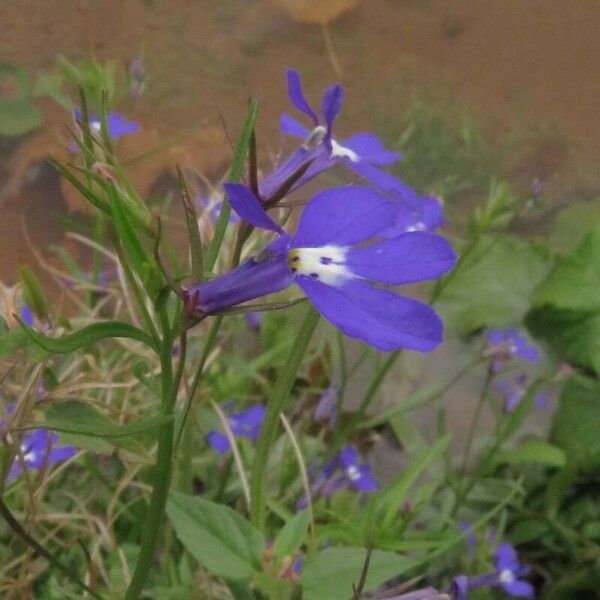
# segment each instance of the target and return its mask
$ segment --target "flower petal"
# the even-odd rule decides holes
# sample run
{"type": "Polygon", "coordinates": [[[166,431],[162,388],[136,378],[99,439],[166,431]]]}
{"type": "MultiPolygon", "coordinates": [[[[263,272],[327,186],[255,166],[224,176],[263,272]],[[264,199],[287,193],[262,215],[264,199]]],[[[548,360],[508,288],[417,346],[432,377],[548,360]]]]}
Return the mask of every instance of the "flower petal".
{"type": "Polygon", "coordinates": [[[319,121],[317,116],[304,97],[300,76],[296,70],[288,68],[286,71],[288,88],[288,95],[290,100],[295,107],[312,119],[315,126],[318,125],[319,121]]]}
{"type": "Polygon", "coordinates": [[[525,581],[517,580],[511,583],[503,584],[502,587],[506,593],[514,597],[535,598],[535,591],[532,585],[525,581]]]}
{"type": "Polygon", "coordinates": [[[392,222],[396,213],[395,204],[369,188],[358,186],[348,186],[324,190],[315,194],[306,207],[301,217],[297,231],[292,240],[292,247],[317,247],[327,244],[347,245],[361,242],[369,239],[392,222]]]}
{"type": "Polygon", "coordinates": [[[371,133],[359,133],[345,139],[340,143],[343,147],[348,148],[354,152],[363,160],[374,165],[385,165],[394,163],[400,160],[401,157],[399,153],[388,150],[383,144],[379,137],[371,133]]]}
{"type": "Polygon", "coordinates": [[[440,236],[423,232],[410,232],[393,239],[383,241],[364,248],[350,249],[346,258],[346,263],[354,275],[370,280],[388,284],[402,284],[436,278],[445,273],[455,265],[456,255],[447,240],[440,236]]]}
{"type": "Polygon", "coordinates": [[[305,140],[309,135],[311,131],[291,116],[285,113],[280,116],[280,130],[282,134],[299,138],[305,140]]]}
{"type": "Polygon", "coordinates": [[[335,84],[326,89],[322,98],[321,111],[327,127],[327,131],[330,135],[333,124],[343,104],[345,93],[343,86],[339,84],[335,84]]]}
{"type": "Polygon", "coordinates": [[[226,435],[220,432],[214,431],[209,432],[206,438],[207,443],[216,451],[223,454],[230,450],[230,444],[228,439],[226,435]]]}
{"type": "Polygon", "coordinates": [[[264,406],[260,404],[251,405],[247,410],[234,414],[229,417],[229,422],[232,432],[237,436],[245,436],[253,439],[257,437],[260,431],[265,415],[266,411],[264,406]]]}
{"type": "Polygon", "coordinates": [[[242,184],[226,183],[224,187],[230,203],[232,207],[240,217],[248,223],[258,228],[270,230],[279,233],[283,233],[281,227],[274,222],[267,214],[256,197],[251,190],[242,184]]]}
{"type": "Polygon", "coordinates": [[[350,483],[358,491],[368,493],[376,491],[380,488],[380,484],[378,480],[373,477],[371,467],[367,464],[362,464],[358,466],[358,470],[361,476],[350,483]]]}
{"type": "Polygon", "coordinates": [[[520,566],[516,550],[512,544],[505,542],[498,546],[495,553],[495,562],[496,570],[499,572],[506,570],[513,572],[520,566]]]}
{"type": "Polygon", "coordinates": [[[347,335],[361,340],[383,351],[388,351],[407,348],[422,352],[431,351],[442,342],[443,327],[441,319],[431,307],[416,300],[400,296],[388,291],[380,289],[359,281],[347,281],[339,288],[331,287],[307,277],[298,277],[296,281],[322,315],[347,335]]]}

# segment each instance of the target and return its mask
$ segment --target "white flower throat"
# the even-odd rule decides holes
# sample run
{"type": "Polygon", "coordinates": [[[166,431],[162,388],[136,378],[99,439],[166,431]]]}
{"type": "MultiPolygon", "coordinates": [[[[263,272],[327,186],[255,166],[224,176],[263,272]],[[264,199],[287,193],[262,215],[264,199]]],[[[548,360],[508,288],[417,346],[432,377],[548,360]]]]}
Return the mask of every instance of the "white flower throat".
{"type": "MultiPolygon", "coordinates": [[[[352,150],[338,143],[335,139],[331,138],[330,140],[331,148],[330,158],[346,158],[353,162],[357,162],[360,160],[360,156],[352,150]]],[[[319,146],[325,139],[328,130],[324,126],[319,125],[311,132],[304,142],[303,147],[307,150],[312,150],[319,146]]]]}
{"type": "Polygon", "coordinates": [[[336,286],[352,276],[351,272],[347,267],[345,263],[345,259],[348,249],[345,247],[330,245],[311,248],[295,248],[291,250],[288,255],[288,264],[295,275],[310,277],[328,285],[336,286]]]}

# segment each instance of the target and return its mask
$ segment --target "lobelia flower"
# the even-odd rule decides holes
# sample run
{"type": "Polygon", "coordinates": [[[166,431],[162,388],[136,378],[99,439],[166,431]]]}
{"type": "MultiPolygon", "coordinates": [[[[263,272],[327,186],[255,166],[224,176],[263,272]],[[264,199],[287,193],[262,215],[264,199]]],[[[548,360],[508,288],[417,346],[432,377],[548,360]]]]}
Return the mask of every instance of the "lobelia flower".
{"type": "MultiPolygon", "coordinates": [[[[115,112],[109,112],[107,116],[107,126],[109,138],[116,139],[141,131],[141,125],[136,122],[127,120],[125,117],[115,112]]],[[[101,128],[101,119],[100,115],[91,112],[88,116],[88,122],[92,134],[100,134],[101,128]]],[[[74,109],[74,116],[78,130],[82,117],[81,109],[74,109]]],[[[79,148],[75,142],[70,142],[69,147],[69,151],[73,153],[79,152],[79,148]]]]}
{"type": "MultiPolygon", "coordinates": [[[[365,463],[360,463],[358,453],[353,447],[345,447],[340,452],[337,457],[327,463],[323,468],[319,470],[311,486],[310,492],[311,498],[328,497],[340,489],[351,489],[358,492],[369,493],[376,491],[381,487],[379,481],[373,477],[370,466],[365,463]]],[[[303,510],[308,504],[306,496],[304,493],[296,503],[296,510],[303,510]]]]}
{"type": "MultiPolygon", "coordinates": [[[[256,404],[243,411],[229,415],[227,419],[230,428],[234,436],[239,437],[246,437],[253,440],[258,437],[265,415],[265,407],[260,404],[256,404]]],[[[230,443],[226,435],[217,431],[212,431],[206,437],[207,443],[215,450],[220,453],[227,453],[230,449],[230,443]]]]}
{"type": "Polygon", "coordinates": [[[488,344],[488,347],[483,355],[493,358],[491,368],[494,373],[499,373],[502,369],[505,363],[511,358],[516,357],[531,363],[536,363],[540,361],[540,353],[537,347],[528,343],[516,328],[511,327],[504,329],[492,329],[488,331],[486,336],[488,344]]]}
{"type": "Polygon", "coordinates": [[[225,184],[232,206],[244,220],[256,227],[275,232],[279,236],[261,252],[235,269],[210,281],[190,287],[186,292],[189,308],[203,315],[216,314],[246,301],[276,292],[297,284],[320,313],[348,336],[357,338],[383,351],[407,348],[423,352],[431,351],[442,342],[442,320],[432,308],[421,302],[372,285],[368,282],[396,285],[436,278],[451,269],[455,262],[455,253],[445,238],[425,232],[409,232],[392,239],[372,241],[396,217],[397,205],[368,188],[354,186],[325,190],[314,195],[302,213],[295,235],[288,235],[267,215],[260,203],[249,189],[239,184],[225,184]]]}
{"type": "Polygon", "coordinates": [[[496,586],[500,587],[509,595],[515,597],[534,598],[534,590],[533,586],[522,578],[530,572],[530,567],[523,565],[519,562],[516,550],[510,543],[503,543],[498,546],[495,555],[495,573],[469,579],[469,588],[474,588],[486,586],[496,586]]]}
{"type": "Polygon", "coordinates": [[[16,456],[13,463],[8,472],[7,480],[12,481],[18,477],[26,469],[41,469],[55,463],[64,461],[70,458],[76,454],[77,449],[69,446],[57,446],[58,440],[57,434],[41,428],[25,433],[21,439],[20,448],[21,456],[16,456]]]}
{"type": "MultiPolygon", "coordinates": [[[[504,397],[504,410],[508,413],[512,413],[520,403],[526,393],[528,378],[526,374],[520,374],[512,380],[504,380],[496,382],[496,388],[501,392],[504,397]]],[[[534,403],[538,408],[547,408],[547,397],[542,394],[535,394],[534,403]]]]}

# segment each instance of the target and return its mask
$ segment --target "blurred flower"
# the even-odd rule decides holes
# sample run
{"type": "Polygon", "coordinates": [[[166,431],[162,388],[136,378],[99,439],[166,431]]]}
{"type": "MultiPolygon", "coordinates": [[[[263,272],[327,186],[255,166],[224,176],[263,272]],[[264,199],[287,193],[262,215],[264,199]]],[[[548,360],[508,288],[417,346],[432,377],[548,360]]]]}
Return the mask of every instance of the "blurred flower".
{"type": "MultiPolygon", "coordinates": [[[[513,412],[521,402],[528,388],[528,378],[526,374],[521,374],[510,381],[506,380],[498,381],[495,385],[504,397],[504,410],[509,413],[513,412]]],[[[535,405],[539,408],[546,408],[547,404],[547,397],[542,394],[536,394],[534,401],[535,405]]]]}
{"type": "Polygon", "coordinates": [[[29,305],[25,304],[20,308],[19,314],[20,312],[20,317],[22,322],[29,327],[34,327],[34,315],[32,310],[29,305]]]}
{"type": "Polygon", "coordinates": [[[476,547],[477,539],[476,535],[472,528],[471,524],[467,522],[459,522],[458,525],[459,529],[465,533],[466,533],[465,539],[467,546],[468,554],[468,558],[470,561],[474,560],[476,547]]]}
{"type": "Polygon", "coordinates": [[[137,58],[130,61],[128,69],[129,83],[129,96],[132,98],[138,98],[144,93],[146,82],[146,72],[144,64],[142,60],[137,58]]]}
{"type": "MultiPolygon", "coordinates": [[[[253,440],[257,438],[259,434],[265,414],[265,407],[260,404],[256,404],[243,411],[229,415],[227,419],[230,428],[234,436],[239,437],[246,437],[253,440]]],[[[227,453],[230,449],[230,444],[226,435],[217,431],[211,431],[206,437],[207,443],[215,450],[220,453],[227,453]]]]}
{"type": "Polygon", "coordinates": [[[235,269],[210,281],[190,287],[187,291],[188,302],[191,309],[202,314],[214,314],[252,299],[282,290],[295,283],[301,288],[320,313],[348,336],[357,338],[381,350],[388,351],[404,347],[423,352],[432,351],[442,340],[442,322],[436,312],[426,304],[371,285],[364,281],[396,285],[436,278],[451,269],[455,262],[455,253],[445,238],[425,232],[410,232],[395,238],[366,245],[378,232],[387,227],[396,214],[396,205],[367,187],[353,186],[325,190],[315,195],[303,211],[295,235],[289,236],[270,218],[252,192],[241,184],[225,184],[231,205],[244,220],[256,227],[276,232],[279,236],[261,252],[235,269]]]}
{"type": "Polygon", "coordinates": [[[316,405],[313,416],[314,421],[321,423],[326,422],[329,429],[331,429],[335,423],[336,417],[337,395],[338,391],[336,387],[331,387],[326,389],[319,398],[316,405]]]}
{"type": "Polygon", "coordinates": [[[262,313],[254,311],[249,311],[244,313],[244,317],[247,323],[248,327],[252,330],[257,331],[260,327],[262,323],[262,313]]]}
{"type": "Polygon", "coordinates": [[[530,567],[523,565],[519,562],[516,550],[510,543],[503,543],[498,546],[495,555],[495,573],[472,578],[469,581],[469,588],[474,588],[486,586],[496,586],[500,587],[509,595],[515,597],[534,598],[534,589],[532,585],[523,579],[530,571],[530,567]]]}
{"type": "Polygon", "coordinates": [[[536,363],[541,360],[539,349],[532,344],[528,344],[524,337],[519,333],[517,329],[512,327],[504,329],[494,329],[488,330],[487,335],[488,348],[484,352],[484,356],[492,358],[491,368],[494,373],[499,373],[503,368],[505,363],[513,357],[519,358],[527,362],[536,363]]]}
{"type": "MultiPolygon", "coordinates": [[[[109,138],[117,139],[137,132],[141,130],[140,124],[136,122],[127,120],[125,117],[115,112],[110,112],[107,116],[107,126],[109,138]]],[[[91,112],[88,116],[88,122],[92,134],[99,135],[101,130],[101,119],[100,115],[91,112]]],[[[80,108],[74,109],[74,116],[76,123],[77,130],[81,129],[79,125],[83,117],[80,108]]],[[[69,145],[69,151],[73,153],[79,153],[79,146],[73,141],[69,145]]]]}
{"type": "MultiPolygon", "coordinates": [[[[211,224],[215,224],[219,217],[223,205],[224,197],[224,192],[214,187],[208,194],[200,195],[196,198],[196,203],[201,209],[200,219],[206,218],[211,224]]],[[[231,212],[228,222],[233,224],[239,222],[240,220],[239,216],[234,212],[231,212]]]]}

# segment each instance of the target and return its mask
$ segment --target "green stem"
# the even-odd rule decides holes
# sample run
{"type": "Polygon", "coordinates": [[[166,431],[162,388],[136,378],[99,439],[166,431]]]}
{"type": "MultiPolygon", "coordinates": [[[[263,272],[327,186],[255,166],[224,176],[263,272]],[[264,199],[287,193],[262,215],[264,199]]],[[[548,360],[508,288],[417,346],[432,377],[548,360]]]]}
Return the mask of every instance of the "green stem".
{"type": "MultiPolygon", "coordinates": [[[[137,600],[143,589],[153,562],[154,554],[159,532],[163,519],[170,484],[173,449],[174,422],[171,417],[160,426],[158,434],[158,446],[155,466],[153,487],[149,506],[145,517],[140,551],[135,570],[123,600],[137,600]]],[[[174,386],[172,364],[172,340],[165,309],[161,313],[161,320],[163,328],[163,340],[160,357],[161,369],[161,415],[172,416],[177,390],[174,386]]]]}
{"type": "Polygon", "coordinates": [[[250,514],[252,522],[260,529],[264,531],[266,519],[266,471],[269,454],[279,426],[280,416],[284,409],[295,379],[297,370],[301,363],[308,345],[319,319],[319,314],[311,305],[307,310],[302,324],[299,329],[297,337],[286,362],[278,377],[270,393],[265,417],[257,444],[254,459],[252,466],[250,487],[251,495],[250,514]]]}

